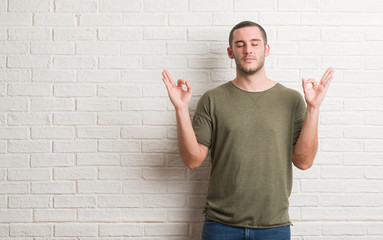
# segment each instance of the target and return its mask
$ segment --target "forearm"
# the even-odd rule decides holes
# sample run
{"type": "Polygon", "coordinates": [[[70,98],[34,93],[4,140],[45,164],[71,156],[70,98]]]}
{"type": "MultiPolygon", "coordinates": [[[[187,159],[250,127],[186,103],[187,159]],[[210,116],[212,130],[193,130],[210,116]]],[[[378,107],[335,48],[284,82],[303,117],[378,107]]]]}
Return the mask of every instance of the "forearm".
{"type": "Polygon", "coordinates": [[[294,165],[303,170],[310,168],[312,166],[315,156],[317,152],[318,144],[318,126],[319,112],[319,108],[314,108],[308,107],[306,113],[305,118],[300,135],[294,147],[293,156],[293,161],[294,165]]]}
{"type": "Polygon", "coordinates": [[[193,169],[201,165],[205,158],[204,154],[201,150],[199,145],[194,131],[192,125],[188,108],[187,107],[182,109],[176,109],[177,128],[178,142],[180,153],[184,163],[188,168],[193,169]]]}

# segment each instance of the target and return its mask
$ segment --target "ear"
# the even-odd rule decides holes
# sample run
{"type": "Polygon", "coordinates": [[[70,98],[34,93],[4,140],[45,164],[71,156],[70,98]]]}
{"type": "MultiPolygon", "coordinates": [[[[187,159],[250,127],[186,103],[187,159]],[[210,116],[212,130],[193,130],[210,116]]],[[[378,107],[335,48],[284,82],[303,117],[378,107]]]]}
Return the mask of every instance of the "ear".
{"type": "Polygon", "coordinates": [[[234,55],[233,52],[229,46],[227,49],[227,52],[230,59],[234,59],[234,55]]]}
{"type": "Polygon", "coordinates": [[[266,44],[265,49],[265,57],[269,56],[270,52],[270,48],[269,44],[266,44]]]}

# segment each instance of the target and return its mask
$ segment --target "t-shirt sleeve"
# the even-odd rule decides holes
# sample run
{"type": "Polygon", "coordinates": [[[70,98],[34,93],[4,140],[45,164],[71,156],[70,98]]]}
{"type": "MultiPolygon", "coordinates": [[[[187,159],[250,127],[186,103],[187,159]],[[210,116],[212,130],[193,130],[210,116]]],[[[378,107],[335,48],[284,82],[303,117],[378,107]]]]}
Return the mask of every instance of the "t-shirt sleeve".
{"type": "Polygon", "coordinates": [[[202,96],[198,102],[195,114],[192,121],[192,125],[198,142],[203,145],[209,148],[210,148],[211,144],[212,134],[212,119],[210,113],[210,103],[209,99],[206,95],[206,94],[202,96]]]}
{"type": "Polygon", "coordinates": [[[304,100],[301,94],[299,94],[299,99],[297,104],[296,105],[294,120],[294,130],[293,141],[293,145],[295,145],[299,137],[303,124],[305,118],[306,110],[306,105],[304,100]]]}

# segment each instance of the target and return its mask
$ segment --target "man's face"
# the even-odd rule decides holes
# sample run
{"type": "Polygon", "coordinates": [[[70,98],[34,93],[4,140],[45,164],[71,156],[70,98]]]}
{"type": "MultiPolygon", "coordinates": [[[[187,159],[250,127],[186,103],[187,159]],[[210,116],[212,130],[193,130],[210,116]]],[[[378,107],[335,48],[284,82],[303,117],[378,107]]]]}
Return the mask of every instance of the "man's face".
{"type": "Polygon", "coordinates": [[[264,38],[263,40],[262,34],[258,27],[245,27],[236,30],[233,32],[233,36],[232,49],[228,48],[229,57],[235,59],[237,69],[243,73],[250,75],[254,74],[263,68],[264,64],[265,56],[269,56],[269,45],[265,45],[264,38]]]}

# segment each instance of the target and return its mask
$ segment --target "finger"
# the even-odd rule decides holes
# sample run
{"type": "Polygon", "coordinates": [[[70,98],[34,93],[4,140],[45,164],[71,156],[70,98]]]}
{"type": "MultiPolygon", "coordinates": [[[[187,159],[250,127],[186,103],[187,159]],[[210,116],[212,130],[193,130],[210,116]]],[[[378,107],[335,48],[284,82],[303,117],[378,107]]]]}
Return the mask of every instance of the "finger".
{"type": "Polygon", "coordinates": [[[183,87],[181,86],[185,84],[185,81],[182,79],[178,79],[177,84],[178,87],[183,87]]]}
{"type": "Polygon", "coordinates": [[[168,91],[172,88],[172,86],[167,79],[163,78],[162,79],[168,91]]]}
{"type": "Polygon", "coordinates": [[[328,87],[329,85],[329,84],[333,78],[333,75],[335,71],[331,69],[326,76],[326,77],[323,78],[321,82],[321,83],[323,86],[324,87],[328,87]]]}
{"type": "Polygon", "coordinates": [[[186,80],[187,92],[190,92],[188,93],[192,94],[192,88],[191,84],[187,81],[186,80]]]}
{"type": "Polygon", "coordinates": [[[316,80],[314,79],[308,79],[307,82],[312,84],[312,86],[314,89],[317,88],[318,84],[316,80]]]}
{"type": "Polygon", "coordinates": [[[305,93],[307,89],[307,84],[305,79],[303,77],[302,79],[302,86],[305,93]]]}
{"type": "Polygon", "coordinates": [[[322,77],[321,82],[324,81],[326,81],[329,77],[329,76],[333,74],[334,70],[330,67],[331,68],[328,68],[322,77]]]}
{"type": "Polygon", "coordinates": [[[165,69],[164,72],[166,76],[166,77],[173,87],[175,87],[175,83],[172,78],[169,72],[165,69]]]}

